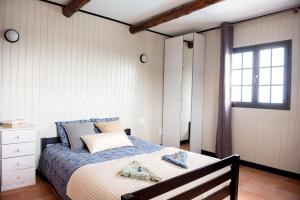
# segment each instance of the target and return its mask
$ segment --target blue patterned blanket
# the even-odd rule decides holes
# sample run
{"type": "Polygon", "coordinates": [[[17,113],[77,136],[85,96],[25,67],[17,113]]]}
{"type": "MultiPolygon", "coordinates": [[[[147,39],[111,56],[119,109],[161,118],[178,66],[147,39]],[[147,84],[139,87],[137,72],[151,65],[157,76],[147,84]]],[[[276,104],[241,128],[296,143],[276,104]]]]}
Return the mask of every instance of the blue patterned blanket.
{"type": "Polygon", "coordinates": [[[188,168],[187,163],[187,154],[185,152],[181,151],[180,151],[176,153],[171,155],[164,155],[161,159],[171,163],[187,169],[188,168]]]}
{"type": "Polygon", "coordinates": [[[87,149],[72,151],[67,147],[63,146],[60,144],[55,144],[47,147],[42,154],[39,163],[38,171],[53,185],[60,196],[64,200],[70,199],[66,196],[66,190],[67,184],[71,176],[76,170],[82,166],[89,164],[97,163],[112,160],[119,159],[125,157],[154,152],[162,149],[163,147],[159,145],[149,143],[143,140],[137,138],[133,136],[128,136],[134,146],[129,147],[125,147],[108,150],[100,152],[93,154],[89,153],[87,149]]]}

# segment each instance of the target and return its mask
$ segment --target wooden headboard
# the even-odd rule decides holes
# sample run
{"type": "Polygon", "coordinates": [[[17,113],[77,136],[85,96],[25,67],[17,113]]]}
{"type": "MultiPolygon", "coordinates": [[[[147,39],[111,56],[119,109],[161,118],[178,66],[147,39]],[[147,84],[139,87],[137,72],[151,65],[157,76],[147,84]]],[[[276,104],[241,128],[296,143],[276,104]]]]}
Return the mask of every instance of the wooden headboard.
{"type": "MultiPolygon", "coordinates": [[[[49,145],[59,143],[61,143],[61,141],[60,137],[52,137],[48,138],[41,138],[41,152],[43,152],[45,148],[49,145]]],[[[131,135],[131,129],[124,129],[124,130],[127,135],[131,135]]]]}

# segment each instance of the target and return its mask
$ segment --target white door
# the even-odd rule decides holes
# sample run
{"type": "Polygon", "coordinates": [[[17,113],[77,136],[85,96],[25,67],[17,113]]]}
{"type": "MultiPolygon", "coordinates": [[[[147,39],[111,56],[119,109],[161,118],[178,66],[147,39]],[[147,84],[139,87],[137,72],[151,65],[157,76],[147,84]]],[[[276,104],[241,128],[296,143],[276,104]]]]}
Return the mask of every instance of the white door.
{"type": "Polygon", "coordinates": [[[164,93],[163,116],[163,131],[162,144],[165,146],[180,147],[180,141],[181,119],[181,94],[182,72],[183,40],[183,36],[167,39],[165,41],[165,51],[164,74],[164,93]]]}
{"type": "Polygon", "coordinates": [[[192,99],[191,118],[191,122],[190,145],[190,151],[198,153],[201,153],[202,138],[203,122],[203,105],[204,97],[203,99],[204,91],[204,59],[205,41],[205,37],[200,34],[194,33],[194,46],[193,67],[192,90],[192,99]]]}

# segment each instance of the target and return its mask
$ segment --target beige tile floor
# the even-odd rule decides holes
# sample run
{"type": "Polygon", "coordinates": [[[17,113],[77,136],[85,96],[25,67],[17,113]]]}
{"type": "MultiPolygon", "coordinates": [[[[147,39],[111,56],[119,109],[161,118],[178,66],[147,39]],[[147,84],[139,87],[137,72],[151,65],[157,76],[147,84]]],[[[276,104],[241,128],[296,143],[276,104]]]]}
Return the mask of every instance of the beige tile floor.
{"type": "MultiPolygon", "coordinates": [[[[300,180],[285,177],[270,173],[255,169],[243,166],[240,167],[239,188],[239,199],[242,200],[300,200],[300,180]]],[[[189,150],[189,144],[181,145],[181,149],[189,150]]]]}
{"type": "Polygon", "coordinates": [[[262,171],[255,169],[243,166],[240,167],[239,188],[239,199],[246,200],[254,199],[261,200],[300,200],[300,180],[298,180],[281,176],[262,171]]]}
{"type": "Polygon", "coordinates": [[[51,185],[46,181],[37,176],[36,181],[36,185],[29,186],[13,190],[2,192],[0,194],[0,200],[57,200],[59,199],[56,193],[51,185]]]}

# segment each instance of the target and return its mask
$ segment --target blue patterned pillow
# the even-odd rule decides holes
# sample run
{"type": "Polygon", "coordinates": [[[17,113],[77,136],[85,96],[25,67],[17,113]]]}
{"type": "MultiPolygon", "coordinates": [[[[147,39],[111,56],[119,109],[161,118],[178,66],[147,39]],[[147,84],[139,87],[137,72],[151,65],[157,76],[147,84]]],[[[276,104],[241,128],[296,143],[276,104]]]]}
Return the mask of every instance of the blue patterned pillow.
{"type": "MultiPolygon", "coordinates": [[[[119,117],[113,117],[111,118],[91,118],[90,121],[94,123],[101,122],[106,122],[115,121],[119,120],[119,117]]],[[[96,127],[95,125],[95,129],[96,133],[100,133],[100,131],[96,127]]]]}
{"type": "Polygon", "coordinates": [[[77,120],[73,121],[69,121],[59,122],[55,122],[57,128],[57,132],[61,140],[62,145],[65,146],[69,147],[70,146],[67,134],[63,126],[63,125],[70,124],[77,124],[90,122],[90,120],[77,120]]]}

